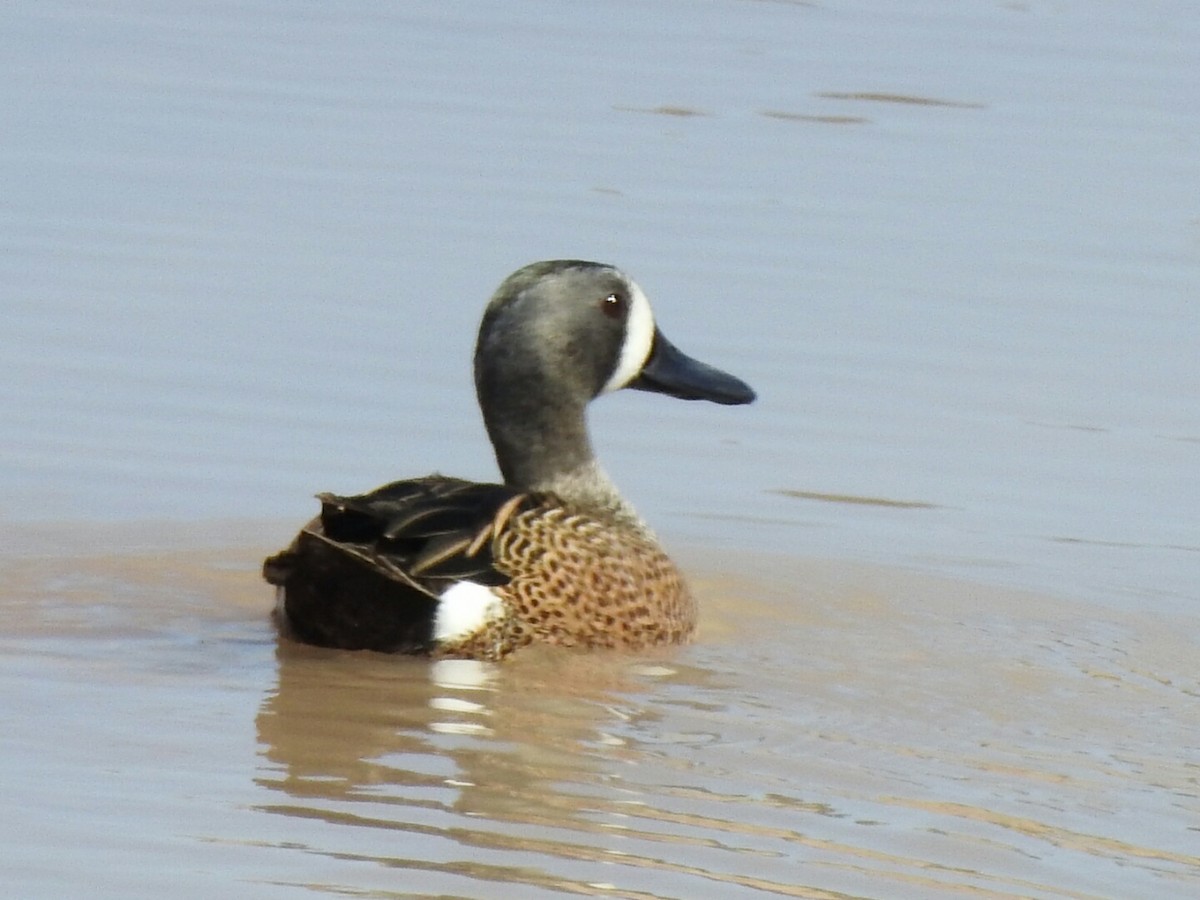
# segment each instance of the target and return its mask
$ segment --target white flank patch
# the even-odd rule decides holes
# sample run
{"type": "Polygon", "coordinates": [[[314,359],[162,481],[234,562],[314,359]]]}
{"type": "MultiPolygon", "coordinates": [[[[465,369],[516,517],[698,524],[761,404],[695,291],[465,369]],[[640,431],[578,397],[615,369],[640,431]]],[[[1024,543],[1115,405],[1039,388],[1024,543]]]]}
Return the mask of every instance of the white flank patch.
{"type": "Polygon", "coordinates": [[[499,596],[486,586],[465,580],[456,583],[443,592],[440,597],[434,623],[434,638],[438,641],[453,641],[465,639],[478,631],[488,623],[503,615],[503,603],[499,596]]]}
{"type": "Polygon", "coordinates": [[[626,331],[618,362],[613,374],[600,392],[605,393],[623,388],[638,375],[648,359],[652,346],[655,328],[654,319],[648,298],[637,284],[626,278],[630,288],[631,306],[626,323],[626,331]]]}

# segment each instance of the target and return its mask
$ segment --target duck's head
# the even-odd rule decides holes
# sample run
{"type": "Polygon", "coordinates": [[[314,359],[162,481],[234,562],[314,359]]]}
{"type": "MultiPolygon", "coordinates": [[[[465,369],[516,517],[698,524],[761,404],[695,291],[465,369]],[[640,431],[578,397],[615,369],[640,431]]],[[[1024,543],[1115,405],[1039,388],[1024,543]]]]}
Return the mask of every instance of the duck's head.
{"type": "Polygon", "coordinates": [[[753,402],[756,394],[744,381],[689,357],[674,346],[657,328],[648,299],[635,281],[611,265],[575,260],[556,260],[530,264],[510,275],[493,294],[483,317],[475,352],[475,380],[481,407],[504,474],[509,481],[527,485],[550,469],[561,470],[579,466],[592,458],[582,412],[587,403],[600,394],[628,387],[691,400],[706,400],[727,405],[753,402]]]}
{"type": "Polygon", "coordinates": [[[674,346],[656,326],[648,297],[634,281],[612,265],[576,260],[556,260],[529,264],[509,276],[491,297],[481,325],[475,355],[476,384],[482,401],[493,383],[512,385],[516,378],[531,392],[569,393],[585,403],[600,394],[627,387],[667,394],[681,399],[708,400],[729,406],[754,401],[755,393],[744,381],[689,357],[674,346]]]}

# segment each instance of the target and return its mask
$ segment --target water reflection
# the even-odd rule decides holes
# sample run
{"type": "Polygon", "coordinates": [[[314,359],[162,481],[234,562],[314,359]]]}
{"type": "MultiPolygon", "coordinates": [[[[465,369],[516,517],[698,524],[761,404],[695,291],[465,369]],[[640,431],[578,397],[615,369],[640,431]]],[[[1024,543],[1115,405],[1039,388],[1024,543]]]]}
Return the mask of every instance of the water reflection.
{"type": "MultiPolygon", "coordinates": [[[[688,776],[705,750],[723,739],[705,719],[725,720],[728,713],[708,692],[722,690],[712,671],[668,658],[635,658],[613,653],[581,655],[546,648],[497,666],[477,663],[443,665],[371,654],[333,654],[284,641],[279,645],[279,688],[265,700],[257,718],[258,737],[272,768],[257,783],[282,797],[259,807],[271,813],[350,829],[353,840],[326,832],[307,851],[405,870],[589,894],[612,891],[612,879],[622,879],[622,896],[660,896],[627,888],[645,882],[649,872],[808,897],[810,890],[788,885],[789,878],[754,873],[738,858],[747,853],[785,859],[793,853],[764,850],[758,843],[804,846],[804,836],[789,828],[736,820],[759,805],[748,793],[688,776]],[[673,688],[688,726],[665,724],[666,709],[644,696],[650,685],[673,688]],[[398,844],[380,836],[398,832],[407,836],[398,844]]],[[[829,815],[824,805],[770,801],[762,808],[829,815]]]]}
{"type": "MultiPolygon", "coordinates": [[[[595,817],[604,779],[595,750],[602,747],[610,761],[624,742],[605,730],[608,725],[642,714],[630,705],[638,687],[636,671],[646,671],[642,662],[618,654],[578,655],[539,651],[504,666],[464,661],[431,662],[367,653],[333,653],[280,640],[278,688],[265,699],[256,721],[259,741],[272,768],[258,779],[260,785],[286,796],[266,808],[278,813],[363,826],[363,804],[371,810],[370,827],[427,830],[428,823],[413,819],[412,809],[434,811],[446,827],[431,830],[457,842],[494,844],[501,838],[462,833],[490,830],[501,823],[595,832],[604,826],[595,817]]],[[[389,857],[388,864],[407,864],[389,857]]]]}

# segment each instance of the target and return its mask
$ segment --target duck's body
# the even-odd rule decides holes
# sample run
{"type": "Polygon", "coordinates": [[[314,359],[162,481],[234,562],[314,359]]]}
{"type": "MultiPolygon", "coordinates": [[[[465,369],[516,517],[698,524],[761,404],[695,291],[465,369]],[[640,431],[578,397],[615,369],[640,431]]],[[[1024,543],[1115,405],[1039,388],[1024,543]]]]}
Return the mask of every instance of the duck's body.
{"type": "Polygon", "coordinates": [[[290,548],[265,561],[264,577],[279,588],[281,615],[299,639],[326,646],[496,659],[535,641],[571,646],[638,648],[687,640],[695,627],[695,607],[682,577],[645,524],[598,467],[588,437],[583,410],[599,393],[629,387],[730,404],[751,402],[754,393],[742,381],[683,356],[655,328],[648,301],[637,285],[612,266],[578,261],[554,261],[529,265],[508,278],[491,299],[481,326],[475,359],[476,391],[506,484],[479,484],[437,475],[394,483],[355,498],[321,495],[322,513],[302,530],[290,548]]]}

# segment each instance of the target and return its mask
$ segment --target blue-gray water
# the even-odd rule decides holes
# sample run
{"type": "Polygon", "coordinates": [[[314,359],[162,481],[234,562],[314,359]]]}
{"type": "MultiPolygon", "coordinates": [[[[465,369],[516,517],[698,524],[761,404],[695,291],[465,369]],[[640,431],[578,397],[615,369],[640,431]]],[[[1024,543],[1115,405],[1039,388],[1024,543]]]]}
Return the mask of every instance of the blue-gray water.
{"type": "Polygon", "coordinates": [[[1200,884],[1200,639],[1200,95],[1195,88],[1200,15],[1190,4],[661,2],[519,3],[9,3],[0,21],[0,537],[3,541],[3,667],[8,877],[17,896],[112,895],[285,896],[298,890],[380,896],[606,896],[1184,897],[1200,884]],[[701,643],[656,661],[536,660],[491,672],[483,688],[444,687],[423,665],[278,647],[254,565],[311,513],[316,490],[352,491],[428,470],[495,478],[471,389],[469,359],[479,312],[495,284],[523,262],[565,255],[617,262],[648,290],[662,328],[684,349],[751,382],[760,402],[733,410],[635,394],[603,398],[591,419],[605,466],[691,572],[707,605],[701,643]]]}

